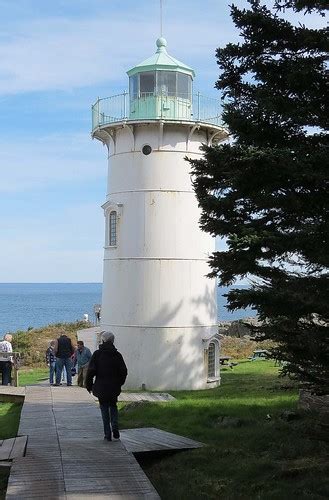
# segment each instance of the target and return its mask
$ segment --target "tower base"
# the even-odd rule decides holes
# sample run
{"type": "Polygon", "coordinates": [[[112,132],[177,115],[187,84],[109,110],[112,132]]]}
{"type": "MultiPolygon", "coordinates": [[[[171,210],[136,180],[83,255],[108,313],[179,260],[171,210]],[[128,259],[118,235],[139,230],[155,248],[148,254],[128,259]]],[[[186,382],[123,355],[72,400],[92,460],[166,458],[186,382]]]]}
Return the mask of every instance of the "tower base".
{"type": "MultiPolygon", "coordinates": [[[[218,386],[220,382],[219,371],[217,377],[208,378],[208,366],[207,343],[205,339],[215,336],[218,330],[217,325],[206,327],[201,326],[180,328],[125,327],[103,324],[101,329],[112,331],[115,336],[115,345],[123,356],[128,369],[128,375],[126,383],[123,389],[132,390],[142,389],[147,390],[197,390],[211,388],[218,386]]],[[[217,355],[215,361],[218,367],[219,362],[217,355]]]]}

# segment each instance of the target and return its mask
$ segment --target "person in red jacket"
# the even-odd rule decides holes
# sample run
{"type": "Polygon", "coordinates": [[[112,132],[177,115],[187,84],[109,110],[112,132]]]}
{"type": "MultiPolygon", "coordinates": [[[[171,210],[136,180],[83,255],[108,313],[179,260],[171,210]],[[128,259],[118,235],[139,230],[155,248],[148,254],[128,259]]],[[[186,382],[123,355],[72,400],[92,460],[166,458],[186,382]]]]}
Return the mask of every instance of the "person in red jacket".
{"type": "Polygon", "coordinates": [[[102,343],[99,348],[93,354],[89,363],[86,379],[86,389],[98,398],[103,422],[104,432],[104,439],[111,441],[113,432],[113,438],[120,439],[118,420],[117,399],[121,391],[121,387],[125,382],[127,375],[127,368],[121,354],[117,350],[114,345],[114,334],[111,332],[104,331],[100,333],[102,343]]]}

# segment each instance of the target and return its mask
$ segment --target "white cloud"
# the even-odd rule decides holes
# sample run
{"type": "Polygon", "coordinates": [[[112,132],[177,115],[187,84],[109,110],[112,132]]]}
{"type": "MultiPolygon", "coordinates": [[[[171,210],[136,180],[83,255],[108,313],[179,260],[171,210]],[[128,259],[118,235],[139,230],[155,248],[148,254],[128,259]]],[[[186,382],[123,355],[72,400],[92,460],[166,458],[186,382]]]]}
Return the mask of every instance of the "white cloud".
{"type": "MultiPolygon", "coordinates": [[[[147,20],[134,22],[123,12],[114,16],[108,15],[101,18],[72,20],[63,18],[52,18],[16,23],[0,42],[0,94],[9,94],[30,91],[69,89],[88,86],[106,82],[121,81],[124,88],[126,83],[125,73],[129,68],[155,51],[155,26],[147,20]]],[[[185,57],[188,63],[194,61],[194,66],[198,67],[198,58],[209,57],[214,58],[214,50],[221,41],[235,30],[230,26],[218,28],[219,18],[208,18],[194,19],[190,16],[188,23],[169,22],[167,32],[169,51],[177,57],[185,57]]]]}
{"type": "MultiPolygon", "coordinates": [[[[104,14],[101,9],[88,18],[48,17],[22,20],[23,16],[10,22],[2,34],[0,41],[0,94],[9,94],[29,91],[66,90],[109,82],[115,82],[124,87],[126,86],[125,71],[142,59],[149,56],[155,48],[153,44],[158,32],[157,8],[142,0],[137,4],[133,2],[123,3],[119,11],[117,6],[104,5],[104,14]]],[[[238,32],[229,16],[229,1],[208,0],[202,5],[198,2],[178,2],[168,1],[165,10],[165,33],[168,39],[168,47],[171,53],[196,68],[211,64],[216,68],[216,63],[214,53],[217,46],[237,39],[238,32]]],[[[311,22],[313,27],[322,26],[325,21],[319,15],[305,16],[287,11],[286,17],[296,22],[311,22]]],[[[246,0],[237,0],[233,2],[240,7],[248,7],[246,0]]]]}

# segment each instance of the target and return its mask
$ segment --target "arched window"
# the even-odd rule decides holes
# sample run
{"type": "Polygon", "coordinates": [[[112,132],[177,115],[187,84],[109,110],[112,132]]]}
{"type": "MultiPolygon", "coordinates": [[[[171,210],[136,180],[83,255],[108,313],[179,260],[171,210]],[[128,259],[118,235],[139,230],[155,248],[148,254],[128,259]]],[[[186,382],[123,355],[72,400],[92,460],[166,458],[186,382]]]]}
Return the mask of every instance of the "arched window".
{"type": "Polygon", "coordinates": [[[209,344],[208,351],[208,378],[215,378],[217,374],[216,371],[216,346],[214,342],[210,342],[209,344]]]}
{"type": "Polygon", "coordinates": [[[109,217],[109,234],[108,232],[109,237],[109,241],[108,242],[109,246],[116,246],[117,244],[117,212],[115,211],[111,211],[109,217]]]}

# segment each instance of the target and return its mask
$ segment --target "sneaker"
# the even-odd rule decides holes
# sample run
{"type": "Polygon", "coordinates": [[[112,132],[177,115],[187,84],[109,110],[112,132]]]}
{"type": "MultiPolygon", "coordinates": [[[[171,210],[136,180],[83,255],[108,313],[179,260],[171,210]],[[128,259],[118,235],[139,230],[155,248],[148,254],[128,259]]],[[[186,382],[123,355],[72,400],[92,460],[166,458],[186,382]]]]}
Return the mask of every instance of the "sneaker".
{"type": "Polygon", "coordinates": [[[113,438],[116,439],[120,439],[120,434],[118,429],[113,429],[113,438]]]}
{"type": "Polygon", "coordinates": [[[112,439],[111,435],[107,435],[109,436],[104,436],[104,440],[111,441],[112,441],[112,439]]]}

